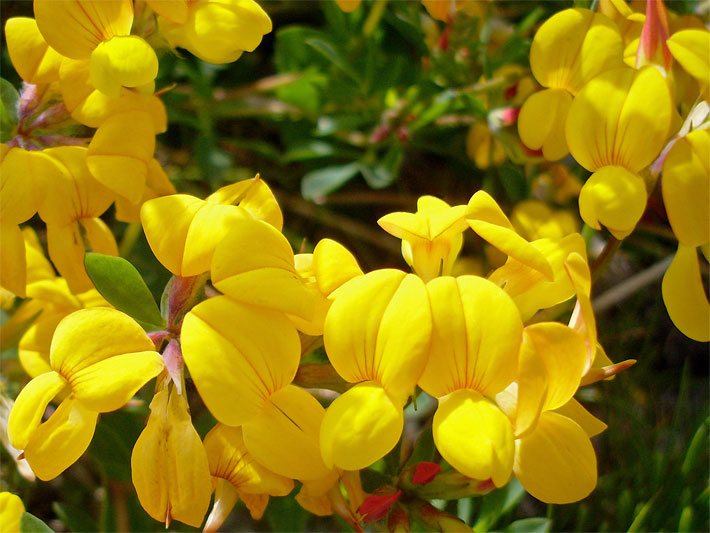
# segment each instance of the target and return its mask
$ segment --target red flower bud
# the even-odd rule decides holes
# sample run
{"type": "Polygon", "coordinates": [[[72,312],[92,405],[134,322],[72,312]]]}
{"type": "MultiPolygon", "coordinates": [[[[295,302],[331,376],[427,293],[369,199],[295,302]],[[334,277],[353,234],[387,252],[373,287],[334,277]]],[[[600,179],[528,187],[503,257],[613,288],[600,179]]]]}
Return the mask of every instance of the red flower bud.
{"type": "Polygon", "coordinates": [[[411,479],[414,485],[422,485],[427,484],[432,481],[441,470],[441,466],[439,464],[428,462],[420,462],[415,467],[415,469],[411,479]]]}
{"type": "Polygon", "coordinates": [[[401,495],[401,491],[391,492],[393,489],[388,487],[383,490],[378,488],[379,495],[377,492],[365,498],[365,499],[358,509],[358,512],[362,517],[363,522],[368,523],[375,522],[387,516],[393,504],[398,500],[401,495]]]}

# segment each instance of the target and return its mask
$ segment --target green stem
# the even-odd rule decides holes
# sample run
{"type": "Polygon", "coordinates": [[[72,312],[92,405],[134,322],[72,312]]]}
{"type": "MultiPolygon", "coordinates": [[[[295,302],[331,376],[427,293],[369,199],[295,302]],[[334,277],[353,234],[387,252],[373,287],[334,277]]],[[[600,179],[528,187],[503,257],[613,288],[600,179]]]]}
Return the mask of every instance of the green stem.
{"type": "Polygon", "coordinates": [[[610,264],[612,258],[621,245],[622,241],[610,236],[604,248],[601,253],[591,265],[590,267],[592,280],[592,283],[596,282],[610,264]]]}

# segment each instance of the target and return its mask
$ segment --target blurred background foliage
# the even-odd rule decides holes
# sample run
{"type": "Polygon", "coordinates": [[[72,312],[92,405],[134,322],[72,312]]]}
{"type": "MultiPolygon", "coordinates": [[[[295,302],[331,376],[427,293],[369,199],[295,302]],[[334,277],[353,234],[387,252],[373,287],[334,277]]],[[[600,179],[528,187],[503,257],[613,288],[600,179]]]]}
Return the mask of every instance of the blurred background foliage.
{"type": "MultiPolygon", "coordinates": [[[[224,184],[261,174],[274,190],[286,215],[286,233],[296,249],[309,250],[323,236],[337,239],[354,251],[365,269],[402,265],[398,241],[379,230],[374,221],[389,211],[414,211],[417,196],[430,193],[454,204],[465,203],[474,191],[485,188],[509,211],[516,203],[535,197],[577,216],[575,194],[561,194],[555,169],[520,146],[515,125],[502,110],[520,107],[526,88],[535,89],[528,67],[529,46],[537,25],[557,11],[572,6],[589,7],[589,2],[541,1],[476,2],[446,23],[431,19],[418,1],[367,0],[350,15],[329,1],[262,1],[275,26],[256,51],[227,66],[210,66],[190,56],[163,55],[158,83],[169,114],[169,131],[160,137],[157,155],[179,191],[204,196],[224,184]]],[[[688,340],[673,327],[661,300],[660,275],[647,286],[623,298],[610,299],[597,311],[601,341],[612,359],[637,358],[637,365],[617,378],[582,390],[579,396],[610,428],[595,440],[600,476],[596,492],[580,503],[562,506],[545,505],[526,495],[517,482],[483,497],[436,503],[482,532],[493,530],[520,531],[710,531],[708,481],[708,346],[688,340]]],[[[147,415],[147,404],[136,401],[125,410],[102,416],[88,454],[60,478],[48,483],[28,483],[18,473],[3,449],[0,489],[19,493],[28,509],[57,531],[156,531],[164,529],[141,510],[130,481],[130,452],[147,415]]],[[[674,253],[676,245],[664,214],[652,197],[639,229],[624,243],[594,287],[595,296],[621,286],[674,253]]],[[[348,530],[344,522],[310,516],[290,497],[272,499],[262,522],[255,523],[240,505],[223,530],[286,531],[348,530]]],[[[139,270],[158,299],[169,275],[153,258],[139,228],[113,222],[123,253],[139,270]]],[[[2,355],[3,385],[12,398],[26,379],[16,361],[16,351],[5,338],[2,355]]],[[[463,250],[470,270],[486,275],[498,259],[469,236],[463,250]]],[[[10,16],[31,15],[31,3],[2,1],[2,23],[10,16]]],[[[386,459],[364,478],[366,489],[374,489],[389,472],[386,459]]],[[[202,405],[190,405],[202,436],[214,421],[202,405]]],[[[606,237],[583,229],[593,258],[606,237]]],[[[18,80],[3,49],[2,76],[18,86],[18,80]]],[[[668,5],[675,13],[690,13],[697,3],[676,0],[668,5]]],[[[582,182],[584,171],[568,159],[569,180],[582,182]]],[[[431,443],[420,442],[417,459],[434,459],[431,443]]],[[[184,532],[191,528],[173,522],[169,529],[184,532]]]]}

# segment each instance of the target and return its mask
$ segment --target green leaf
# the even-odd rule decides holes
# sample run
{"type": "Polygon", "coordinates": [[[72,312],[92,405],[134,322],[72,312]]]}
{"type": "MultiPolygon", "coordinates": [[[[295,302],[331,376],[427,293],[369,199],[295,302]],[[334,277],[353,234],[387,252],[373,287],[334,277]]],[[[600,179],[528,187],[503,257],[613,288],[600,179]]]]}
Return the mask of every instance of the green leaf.
{"type": "Polygon", "coordinates": [[[325,167],[308,173],[303,178],[301,185],[301,191],[302,195],[305,199],[312,200],[325,195],[337,189],[356,175],[360,171],[361,167],[357,161],[346,165],[325,167]]]}
{"type": "Polygon", "coordinates": [[[84,260],[87,273],[101,295],[117,309],[127,314],[144,325],[152,329],[160,329],[164,326],[164,322],[149,289],[140,275],[130,262],[122,258],[96,253],[87,253],[84,260]]]}
{"type": "Polygon", "coordinates": [[[267,520],[272,531],[305,531],[309,515],[295,500],[293,496],[278,498],[270,498],[268,509],[266,513],[267,520]]]}
{"type": "Polygon", "coordinates": [[[12,138],[16,127],[18,123],[19,101],[20,96],[18,92],[11,83],[0,77],[0,142],[5,142],[12,138]]]}
{"type": "Polygon", "coordinates": [[[324,39],[316,38],[310,38],[305,41],[307,45],[311,47],[327,59],[335,66],[355,82],[360,83],[360,76],[351,68],[350,63],[347,59],[343,57],[333,44],[324,39]]]}
{"type": "Polygon", "coordinates": [[[551,522],[548,518],[537,517],[535,518],[530,518],[518,520],[510,524],[504,529],[501,531],[515,533],[545,533],[551,530],[551,522]]]}
{"type": "Polygon", "coordinates": [[[386,153],[383,158],[373,164],[368,164],[362,161],[361,171],[365,180],[372,189],[380,189],[389,186],[397,178],[403,159],[403,150],[401,146],[397,145],[393,145],[386,153]]]}
{"type": "Polygon", "coordinates": [[[40,519],[28,512],[24,512],[21,519],[20,526],[20,533],[54,533],[52,529],[40,519]]]}

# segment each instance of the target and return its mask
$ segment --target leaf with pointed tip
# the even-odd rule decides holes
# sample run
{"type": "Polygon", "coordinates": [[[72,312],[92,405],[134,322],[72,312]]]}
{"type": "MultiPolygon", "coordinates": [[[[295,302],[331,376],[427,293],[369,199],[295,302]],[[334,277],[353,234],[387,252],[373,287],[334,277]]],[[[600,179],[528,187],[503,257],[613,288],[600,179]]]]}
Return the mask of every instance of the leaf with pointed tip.
{"type": "Polygon", "coordinates": [[[118,310],[123,312],[135,319],[146,329],[161,329],[164,325],[163,319],[150,291],[137,270],[131,263],[122,258],[92,252],[85,255],[85,267],[90,278],[101,295],[118,310]]]}

